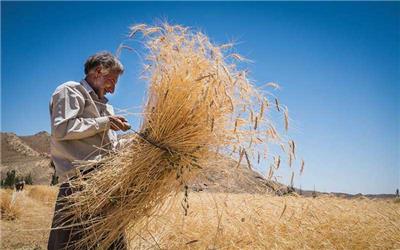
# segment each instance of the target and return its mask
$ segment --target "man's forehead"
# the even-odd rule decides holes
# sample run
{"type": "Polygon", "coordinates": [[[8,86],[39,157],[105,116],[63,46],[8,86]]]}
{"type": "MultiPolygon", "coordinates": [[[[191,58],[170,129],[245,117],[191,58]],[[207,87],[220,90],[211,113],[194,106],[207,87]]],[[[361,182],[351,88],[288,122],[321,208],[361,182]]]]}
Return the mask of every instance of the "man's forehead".
{"type": "Polygon", "coordinates": [[[111,77],[119,77],[120,73],[121,72],[113,71],[111,73],[110,71],[107,75],[106,73],[106,76],[111,77]]]}
{"type": "Polygon", "coordinates": [[[103,75],[107,78],[111,78],[118,79],[118,78],[120,74],[117,72],[110,72],[110,73],[103,75]]]}

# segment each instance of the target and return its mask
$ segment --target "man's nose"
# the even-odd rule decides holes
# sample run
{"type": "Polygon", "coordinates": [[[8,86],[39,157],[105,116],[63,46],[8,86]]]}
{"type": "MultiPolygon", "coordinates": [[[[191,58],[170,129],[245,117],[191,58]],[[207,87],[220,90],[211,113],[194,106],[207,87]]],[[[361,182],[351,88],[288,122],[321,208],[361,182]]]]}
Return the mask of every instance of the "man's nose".
{"type": "Polygon", "coordinates": [[[112,84],[111,87],[110,91],[112,92],[110,93],[114,93],[115,89],[115,84],[112,84]]]}

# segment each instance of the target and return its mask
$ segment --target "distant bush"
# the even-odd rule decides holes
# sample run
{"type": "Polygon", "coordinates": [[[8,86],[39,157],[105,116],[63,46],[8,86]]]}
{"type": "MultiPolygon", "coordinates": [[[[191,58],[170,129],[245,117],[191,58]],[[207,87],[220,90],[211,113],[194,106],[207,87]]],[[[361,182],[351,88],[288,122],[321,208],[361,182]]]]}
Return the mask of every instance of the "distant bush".
{"type": "Polygon", "coordinates": [[[1,186],[3,187],[10,188],[14,188],[14,186],[16,182],[17,177],[16,176],[16,171],[14,170],[9,170],[11,171],[7,171],[5,179],[2,179],[1,182],[1,186]]]}
{"type": "Polygon", "coordinates": [[[51,186],[59,184],[58,183],[58,177],[54,172],[52,175],[51,183],[50,184],[51,186]]]}
{"type": "Polygon", "coordinates": [[[25,184],[29,185],[33,185],[33,179],[31,174],[30,172],[27,176],[23,176],[21,177],[16,175],[16,171],[14,170],[10,170],[6,172],[6,177],[0,181],[0,186],[3,188],[9,188],[13,189],[16,183],[20,182],[21,181],[25,181],[25,184]]]}
{"type": "Polygon", "coordinates": [[[31,173],[28,174],[28,175],[23,178],[23,179],[25,182],[25,184],[29,185],[33,185],[33,181],[31,173]]]}

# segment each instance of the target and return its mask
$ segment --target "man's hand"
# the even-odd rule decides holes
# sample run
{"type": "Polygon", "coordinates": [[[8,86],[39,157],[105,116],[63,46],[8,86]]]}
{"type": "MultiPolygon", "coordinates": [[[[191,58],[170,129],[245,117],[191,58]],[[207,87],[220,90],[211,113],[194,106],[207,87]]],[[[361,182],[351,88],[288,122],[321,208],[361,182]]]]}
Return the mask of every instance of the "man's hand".
{"type": "Polygon", "coordinates": [[[122,130],[122,131],[126,131],[130,129],[131,127],[126,118],[122,116],[115,115],[113,116],[109,116],[110,124],[110,128],[115,131],[122,130]]]}

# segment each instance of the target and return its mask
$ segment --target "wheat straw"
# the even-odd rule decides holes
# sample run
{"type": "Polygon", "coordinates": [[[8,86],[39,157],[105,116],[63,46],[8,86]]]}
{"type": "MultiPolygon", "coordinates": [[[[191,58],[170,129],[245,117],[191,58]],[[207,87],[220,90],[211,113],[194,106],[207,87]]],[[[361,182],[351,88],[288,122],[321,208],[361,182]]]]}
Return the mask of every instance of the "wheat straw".
{"type": "MultiPolygon", "coordinates": [[[[205,35],[181,26],[165,24],[154,26],[140,24],[131,27],[129,37],[133,38],[141,35],[147,50],[144,78],[149,80],[148,94],[143,113],[143,118],[139,131],[130,136],[131,143],[118,152],[111,152],[101,161],[101,166],[88,175],[70,181],[70,185],[78,191],[68,197],[69,206],[65,208],[64,225],[73,224],[84,226],[82,239],[74,243],[76,248],[89,248],[93,247],[106,248],[123,232],[132,228],[139,232],[154,215],[168,209],[167,200],[182,191],[185,193],[182,205],[185,215],[189,207],[187,183],[205,169],[218,166],[232,160],[227,152],[233,152],[239,149],[239,153],[233,155],[239,167],[244,156],[248,167],[252,169],[254,151],[271,138],[279,141],[281,137],[270,119],[261,114],[269,108],[267,100],[246,77],[247,70],[239,70],[231,59],[242,61],[246,59],[237,54],[224,55],[220,47],[213,45],[205,35]],[[254,119],[254,111],[261,106],[261,113],[254,119]]],[[[277,169],[280,164],[280,155],[274,164],[277,169]]],[[[275,98],[276,108],[280,112],[278,100],[275,98]]],[[[268,178],[272,178],[272,168],[268,178]]]]}

